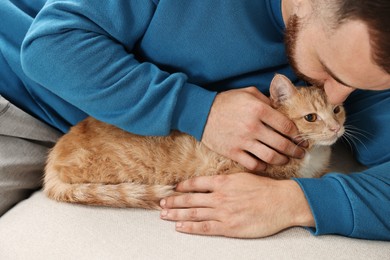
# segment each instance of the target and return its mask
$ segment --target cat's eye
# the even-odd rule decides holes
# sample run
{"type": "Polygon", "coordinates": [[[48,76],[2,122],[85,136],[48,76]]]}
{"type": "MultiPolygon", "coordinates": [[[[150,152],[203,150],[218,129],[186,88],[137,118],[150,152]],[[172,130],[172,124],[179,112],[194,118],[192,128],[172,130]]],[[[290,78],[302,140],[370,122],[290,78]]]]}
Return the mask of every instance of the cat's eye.
{"type": "Polygon", "coordinates": [[[338,114],[341,110],[340,106],[336,106],[333,110],[334,114],[338,114]]]}
{"type": "Polygon", "coordinates": [[[315,122],[317,119],[317,114],[313,113],[311,114],[305,115],[304,118],[306,121],[311,122],[315,122]]]}

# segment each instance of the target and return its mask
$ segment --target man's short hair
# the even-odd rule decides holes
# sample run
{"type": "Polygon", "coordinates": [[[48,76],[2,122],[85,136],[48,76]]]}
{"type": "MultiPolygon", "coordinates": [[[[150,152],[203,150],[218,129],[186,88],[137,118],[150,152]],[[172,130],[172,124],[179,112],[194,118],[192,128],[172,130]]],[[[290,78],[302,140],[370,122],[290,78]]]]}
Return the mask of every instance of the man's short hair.
{"type": "Polygon", "coordinates": [[[390,0],[334,0],[336,5],[336,21],[339,25],[348,20],[360,20],[366,23],[369,29],[369,32],[372,49],[372,56],[375,63],[388,73],[390,73],[390,0]]]}

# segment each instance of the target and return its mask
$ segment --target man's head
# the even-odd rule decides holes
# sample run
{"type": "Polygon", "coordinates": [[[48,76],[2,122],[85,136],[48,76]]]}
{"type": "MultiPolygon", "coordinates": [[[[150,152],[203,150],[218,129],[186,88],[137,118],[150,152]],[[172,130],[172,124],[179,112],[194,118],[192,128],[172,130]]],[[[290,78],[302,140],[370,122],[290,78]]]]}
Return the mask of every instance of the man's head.
{"type": "Polygon", "coordinates": [[[372,50],[372,57],[375,63],[381,67],[385,71],[390,74],[390,1],[386,0],[343,0],[341,1],[335,1],[337,10],[336,15],[336,23],[340,25],[349,20],[361,20],[367,25],[370,38],[370,42],[372,50]]]}
{"type": "Polygon", "coordinates": [[[291,64],[301,76],[310,82],[323,85],[331,102],[336,104],[343,102],[354,89],[365,89],[380,90],[390,88],[390,39],[390,1],[384,0],[284,0],[284,12],[287,18],[286,43],[291,64]]]}

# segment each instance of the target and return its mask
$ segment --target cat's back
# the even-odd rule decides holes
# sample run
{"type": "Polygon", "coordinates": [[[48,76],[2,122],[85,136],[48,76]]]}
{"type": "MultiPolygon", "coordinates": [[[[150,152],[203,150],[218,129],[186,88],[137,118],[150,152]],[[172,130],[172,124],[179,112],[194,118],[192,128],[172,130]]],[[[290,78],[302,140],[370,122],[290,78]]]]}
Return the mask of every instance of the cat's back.
{"type": "Polygon", "coordinates": [[[191,136],[174,130],[167,136],[144,136],[136,135],[89,117],[75,126],[65,135],[61,138],[50,153],[47,163],[47,174],[57,172],[64,176],[82,181],[88,177],[89,181],[101,179],[106,179],[108,175],[115,175],[124,180],[129,176],[145,183],[175,183],[193,176],[221,174],[244,169],[229,159],[215,153],[191,136]]]}
{"type": "Polygon", "coordinates": [[[192,154],[199,149],[197,141],[192,137],[174,130],[169,136],[142,136],[130,133],[114,126],[100,121],[92,117],[88,117],[71,128],[69,132],[59,139],[55,147],[53,148],[52,153],[56,153],[57,155],[77,157],[80,152],[91,151],[97,158],[99,154],[120,154],[123,156],[134,156],[140,159],[152,161],[157,158],[162,159],[166,158],[170,160],[176,157],[171,153],[175,152],[177,155],[184,154],[192,154]]]}

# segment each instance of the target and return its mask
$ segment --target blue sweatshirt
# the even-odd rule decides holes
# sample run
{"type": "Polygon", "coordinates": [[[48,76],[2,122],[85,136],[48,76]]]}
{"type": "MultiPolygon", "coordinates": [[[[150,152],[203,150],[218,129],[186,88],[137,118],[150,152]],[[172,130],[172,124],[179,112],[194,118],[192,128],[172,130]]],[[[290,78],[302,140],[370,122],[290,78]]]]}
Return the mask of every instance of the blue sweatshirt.
{"type": "MultiPolygon", "coordinates": [[[[229,0],[220,1],[126,0],[108,1],[78,0],[48,1],[42,9],[44,1],[18,1],[17,6],[6,1],[0,3],[1,18],[6,22],[0,24],[1,36],[0,48],[5,62],[0,63],[1,68],[13,73],[10,84],[0,85],[1,94],[31,114],[65,132],[71,126],[89,115],[128,131],[143,135],[167,135],[173,128],[190,134],[200,140],[216,92],[255,85],[263,92],[268,91],[270,81],[275,73],[285,74],[294,81],[298,80],[288,65],[283,42],[284,23],[282,17],[280,0],[243,1],[229,0]],[[32,22],[31,26],[23,41],[26,30],[32,22]],[[20,31],[14,35],[15,27],[20,31]]],[[[390,166],[382,163],[366,172],[348,176],[335,173],[317,180],[305,179],[297,180],[305,192],[316,220],[315,234],[338,234],[353,237],[390,240],[390,181],[387,173],[390,166]],[[377,195],[362,199],[373,192],[377,195]],[[355,221],[362,218],[367,221],[355,221]]]]}
{"type": "Polygon", "coordinates": [[[254,85],[266,91],[275,72],[286,74],[293,77],[284,52],[282,20],[278,1],[223,1],[141,1],[84,1],[49,1],[34,21],[22,46],[22,64],[26,74],[45,88],[29,89],[44,111],[55,109],[55,115],[49,112],[51,124],[65,131],[87,114],[131,132],[144,135],[168,135],[172,128],[188,133],[200,140],[209,111],[217,91],[254,85]]]}

